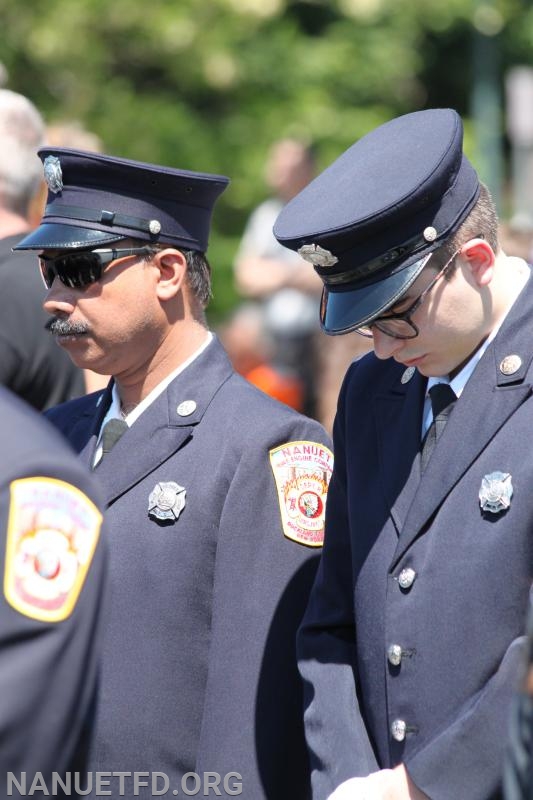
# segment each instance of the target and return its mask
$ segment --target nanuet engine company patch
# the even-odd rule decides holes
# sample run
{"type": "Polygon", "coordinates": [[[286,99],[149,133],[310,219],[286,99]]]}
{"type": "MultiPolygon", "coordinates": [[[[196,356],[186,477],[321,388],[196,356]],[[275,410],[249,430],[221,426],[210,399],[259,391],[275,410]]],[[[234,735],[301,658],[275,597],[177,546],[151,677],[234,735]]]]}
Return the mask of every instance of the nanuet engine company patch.
{"type": "Polygon", "coordinates": [[[10,502],[4,582],[5,597],[12,607],[26,616],[45,622],[58,622],[67,618],[75,606],[93,556],[100,532],[102,516],[94,504],[76,487],[57,479],[39,477],[16,480],[10,484],[10,502]]]}
{"type": "Polygon", "coordinates": [[[333,466],[333,453],[323,444],[308,441],[293,441],[270,450],[270,460],[276,483],[281,513],[284,536],[301,544],[313,547],[319,547],[323,545],[326,497],[333,466]]]}

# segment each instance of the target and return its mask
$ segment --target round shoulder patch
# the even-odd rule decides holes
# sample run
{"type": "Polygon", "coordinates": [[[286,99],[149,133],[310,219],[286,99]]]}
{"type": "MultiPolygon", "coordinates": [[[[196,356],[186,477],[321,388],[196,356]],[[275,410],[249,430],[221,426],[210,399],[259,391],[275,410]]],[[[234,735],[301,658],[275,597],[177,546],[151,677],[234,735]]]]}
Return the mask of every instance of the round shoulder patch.
{"type": "Polygon", "coordinates": [[[10,605],[24,615],[45,622],[56,622],[66,619],[74,609],[94,553],[101,529],[102,515],[96,506],[76,487],[57,479],[37,477],[13,481],[10,485],[10,499],[4,581],[4,594],[10,605]]]}
{"type": "Polygon", "coordinates": [[[333,466],[333,454],[324,444],[308,441],[293,441],[270,450],[269,456],[276,484],[281,514],[283,531],[286,537],[301,544],[313,547],[319,547],[323,545],[326,499],[333,466]]]}

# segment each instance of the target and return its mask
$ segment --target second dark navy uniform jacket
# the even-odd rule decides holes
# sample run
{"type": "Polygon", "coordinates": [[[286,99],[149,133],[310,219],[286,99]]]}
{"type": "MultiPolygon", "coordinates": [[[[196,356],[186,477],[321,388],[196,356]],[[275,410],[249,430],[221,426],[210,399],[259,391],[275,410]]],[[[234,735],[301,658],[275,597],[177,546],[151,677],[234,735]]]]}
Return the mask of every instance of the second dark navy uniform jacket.
{"type": "MultiPolygon", "coordinates": [[[[240,773],[243,796],[252,800],[308,797],[308,765],[303,732],[301,688],[296,666],[294,640],[315,572],[316,550],[285,538],[269,451],[286,442],[306,440],[328,445],[328,438],[321,426],[268,398],[236,374],[216,340],[144,411],[95,470],[106,494],[110,534],[111,608],[103,659],[99,710],[91,768],[95,770],[160,771],[169,776],[170,788],[182,794],[181,781],[187,772],[240,773]],[[186,490],[185,505],[176,521],[162,524],[148,515],[149,497],[159,482],[175,482],[186,490]]],[[[112,395],[109,389],[103,394],[90,396],[56,408],[50,415],[87,463],[92,463],[98,432],[112,395]]],[[[140,790],[140,797],[151,797],[150,787],[140,790]]],[[[220,797],[230,796],[220,782],[220,797]]]]}
{"type": "Polygon", "coordinates": [[[343,780],[404,763],[413,780],[432,800],[488,800],[499,796],[504,747],[507,739],[510,704],[523,657],[525,620],[533,566],[533,286],[530,278],[466,385],[422,476],[420,470],[421,426],[426,380],[416,372],[409,380],[404,367],[392,360],[381,362],[372,354],[351,366],[342,388],[334,433],[335,466],[329,493],[325,545],[317,579],[299,638],[300,670],[306,681],[306,730],[313,763],[314,800],[323,800],[343,780]],[[513,491],[510,507],[495,514],[481,510],[479,495],[483,479],[498,472],[510,475],[513,491]]]}
{"type": "Polygon", "coordinates": [[[63,778],[66,770],[85,770],[84,758],[97,681],[103,618],[105,613],[106,561],[105,541],[101,533],[100,499],[96,483],[55,430],[25,403],[0,386],[0,574],[3,582],[0,592],[0,799],[30,795],[33,781],[40,779],[51,792],[53,772],[63,778]],[[74,581],[73,564],[79,567],[74,581]]]}

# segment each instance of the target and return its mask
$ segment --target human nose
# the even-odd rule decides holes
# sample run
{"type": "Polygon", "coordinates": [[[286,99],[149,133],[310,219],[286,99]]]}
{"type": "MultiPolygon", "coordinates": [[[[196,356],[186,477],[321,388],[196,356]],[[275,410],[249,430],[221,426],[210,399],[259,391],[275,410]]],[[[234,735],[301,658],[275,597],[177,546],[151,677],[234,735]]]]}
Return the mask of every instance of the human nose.
{"type": "Polygon", "coordinates": [[[372,328],[373,338],[373,347],[376,357],[384,360],[392,357],[398,353],[403,348],[405,340],[395,338],[386,334],[375,327],[372,328]]]}
{"type": "Polygon", "coordinates": [[[69,316],[75,308],[76,302],[73,290],[69,287],[65,286],[56,276],[44,299],[43,304],[44,311],[52,316],[69,316]]]}

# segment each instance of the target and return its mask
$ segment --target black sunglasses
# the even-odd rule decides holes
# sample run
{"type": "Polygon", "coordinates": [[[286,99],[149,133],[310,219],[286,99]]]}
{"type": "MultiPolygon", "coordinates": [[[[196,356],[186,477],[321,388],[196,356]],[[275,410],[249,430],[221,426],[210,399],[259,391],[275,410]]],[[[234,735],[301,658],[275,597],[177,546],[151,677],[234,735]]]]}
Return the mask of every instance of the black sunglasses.
{"type": "Polygon", "coordinates": [[[100,280],[105,266],[118,259],[140,254],[149,255],[154,253],[153,248],[147,246],[143,247],[115,249],[87,250],[80,252],[71,252],[53,257],[39,256],[39,264],[41,273],[45,286],[50,290],[56,276],[66,287],[80,289],[100,280]]]}

